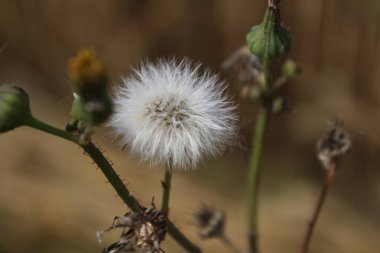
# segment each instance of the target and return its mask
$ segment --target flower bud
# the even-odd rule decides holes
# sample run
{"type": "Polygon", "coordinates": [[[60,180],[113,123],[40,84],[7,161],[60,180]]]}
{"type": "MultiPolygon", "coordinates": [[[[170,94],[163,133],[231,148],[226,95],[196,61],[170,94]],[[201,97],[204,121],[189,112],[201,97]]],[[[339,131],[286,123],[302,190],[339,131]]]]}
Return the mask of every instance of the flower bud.
{"type": "Polygon", "coordinates": [[[105,95],[95,99],[95,98],[90,100],[86,100],[75,93],[74,94],[74,98],[72,106],[72,111],[71,113],[74,120],[80,121],[87,122],[91,124],[91,125],[95,125],[100,124],[106,121],[106,120],[112,112],[112,105],[111,101],[109,97],[105,95]]]}
{"type": "Polygon", "coordinates": [[[26,92],[22,89],[13,85],[6,84],[2,84],[0,87],[0,133],[6,132],[20,126],[25,124],[31,117],[29,102],[29,97],[26,92]]]}
{"type": "Polygon", "coordinates": [[[280,17],[279,8],[270,6],[267,10],[264,19],[260,25],[254,26],[248,34],[246,38],[251,52],[262,60],[265,58],[272,60],[284,55],[290,51],[292,41],[292,37],[287,29],[281,25],[281,21],[280,17]]]}
{"type": "Polygon", "coordinates": [[[281,75],[288,79],[296,79],[300,73],[301,71],[300,67],[297,64],[294,60],[289,59],[282,65],[281,70],[281,75]]]}
{"type": "Polygon", "coordinates": [[[95,97],[99,94],[104,92],[106,88],[107,84],[107,76],[104,64],[97,58],[95,50],[91,49],[82,49],[69,63],[69,75],[72,81],[74,92],[78,93],[81,97],[88,98],[95,97]]]}
{"type": "Polygon", "coordinates": [[[67,125],[66,130],[71,132],[77,131],[82,134],[80,139],[82,144],[88,143],[90,139],[94,127],[106,121],[108,117],[112,114],[112,103],[107,91],[107,77],[104,64],[96,57],[96,52],[92,49],[84,49],[79,52],[77,56],[72,59],[69,64],[69,75],[71,79],[74,92],[74,97],[71,114],[72,118],[69,124],[67,125]]]}

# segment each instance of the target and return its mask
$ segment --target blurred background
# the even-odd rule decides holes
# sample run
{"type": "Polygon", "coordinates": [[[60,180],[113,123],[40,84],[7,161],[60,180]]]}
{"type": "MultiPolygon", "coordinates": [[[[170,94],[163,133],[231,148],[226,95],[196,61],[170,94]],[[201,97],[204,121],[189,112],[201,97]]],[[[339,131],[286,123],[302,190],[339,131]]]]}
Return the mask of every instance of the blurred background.
{"type": "MultiPolygon", "coordinates": [[[[324,0],[318,1],[284,0],[282,4],[282,19],[295,38],[290,56],[297,61],[303,71],[299,79],[286,87],[284,91],[290,106],[288,111],[273,117],[266,145],[261,183],[260,212],[260,240],[262,252],[299,252],[302,239],[315,204],[324,172],[316,158],[315,143],[325,129],[327,119],[342,119],[353,136],[353,150],[342,162],[317,225],[310,249],[310,253],[380,253],[380,133],[380,2],[375,0],[324,0]]],[[[130,73],[132,67],[147,59],[154,60],[158,57],[187,57],[202,62],[215,71],[220,71],[220,64],[245,42],[245,36],[252,25],[259,23],[265,12],[265,0],[60,0],[0,0],[0,82],[18,84],[29,92],[34,115],[63,128],[68,120],[72,97],[67,72],[67,61],[82,47],[93,47],[108,67],[113,86],[120,83],[120,76],[130,73]]],[[[109,226],[116,215],[123,215],[127,210],[103,176],[79,148],[66,141],[24,127],[0,136],[0,252],[40,252],[99,252],[118,237],[118,231],[106,235],[102,244],[97,243],[95,232],[109,226]]],[[[171,217],[186,234],[208,252],[230,252],[216,240],[200,241],[191,214],[204,202],[227,212],[227,232],[240,247],[246,247],[245,179],[247,171],[257,104],[251,101],[239,99],[235,78],[225,75],[240,107],[241,119],[241,145],[221,158],[205,160],[196,171],[176,172],[173,179],[171,217]]],[[[150,169],[126,151],[121,151],[108,137],[106,128],[96,130],[95,142],[101,145],[136,197],[146,205],[155,197],[158,204],[161,197],[160,179],[164,176],[161,169],[150,169]]],[[[168,236],[162,246],[166,252],[185,252],[168,236]]]]}

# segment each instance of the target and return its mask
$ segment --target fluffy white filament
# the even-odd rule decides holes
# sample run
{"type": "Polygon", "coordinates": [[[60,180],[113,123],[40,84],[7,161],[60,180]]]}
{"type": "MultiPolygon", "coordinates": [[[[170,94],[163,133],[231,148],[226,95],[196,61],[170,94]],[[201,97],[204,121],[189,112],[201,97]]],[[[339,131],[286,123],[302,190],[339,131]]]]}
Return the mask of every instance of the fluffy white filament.
{"type": "Polygon", "coordinates": [[[134,76],[123,79],[123,85],[116,88],[115,111],[110,123],[114,129],[114,133],[121,138],[120,143],[141,156],[143,160],[149,160],[152,164],[169,163],[175,168],[194,168],[199,160],[205,155],[215,155],[221,152],[235,138],[237,129],[236,124],[237,118],[234,105],[224,94],[226,84],[218,81],[218,76],[207,73],[199,74],[199,65],[193,66],[189,61],[185,60],[178,64],[174,60],[170,61],[161,60],[156,64],[147,63],[134,72],[134,76]]]}

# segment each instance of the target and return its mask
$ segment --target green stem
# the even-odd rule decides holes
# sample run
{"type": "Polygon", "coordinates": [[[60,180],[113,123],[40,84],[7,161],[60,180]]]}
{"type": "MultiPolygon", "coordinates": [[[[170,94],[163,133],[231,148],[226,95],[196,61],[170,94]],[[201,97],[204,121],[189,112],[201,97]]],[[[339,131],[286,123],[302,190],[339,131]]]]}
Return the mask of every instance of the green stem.
{"type": "Polygon", "coordinates": [[[248,234],[250,249],[251,253],[258,253],[258,242],[257,238],[258,230],[258,197],[260,170],[260,164],[262,156],[262,153],[267,124],[268,118],[268,112],[266,108],[261,108],[256,123],[253,147],[249,173],[248,178],[248,234]]]}
{"type": "MultiPolygon", "coordinates": [[[[29,126],[50,134],[57,136],[75,143],[82,147],[85,151],[93,160],[99,167],[120,197],[127,205],[131,210],[137,211],[141,211],[141,207],[138,202],[131,194],[123,182],[117,174],[107,159],[97,147],[92,143],[85,145],[79,145],[79,138],[73,134],[57,128],[47,124],[33,117],[31,117],[25,124],[29,126]]],[[[191,253],[201,253],[202,251],[182,234],[174,225],[168,218],[168,233],[184,248],[191,253]]]]}
{"type": "Polygon", "coordinates": [[[90,142],[90,143],[82,147],[98,166],[111,184],[120,197],[127,205],[131,210],[140,212],[142,209],[138,202],[131,194],[123,182],[113,168],[107,159],[102,153],[94,144],[90,142]]]}
{"type": "Polygon", "coordinates": [[[73,135],[70,133],[57,128],[47,124],[43,122],[32,116],[27,120],[26,125],[47,133],[57,136],[75,143],[77,143],[77,138],[73,135]]]}
{"type": "Polygon", "coordinates": [[[164,181],[162,183],[163,190],[162,205],[161,211],[167,215],[168,215],[169,209],[169,203],[171,186],[172,170],[170,163],[170,162],[166,165],[164,181]]]}
{"type": "Polygon", "coordinates": [[[271,65],[271,61],[269,57],[264,57],[263,61],[264,75],[264,89],[266,93],[270,94],[272,90],[272,80],[271,65]]]}

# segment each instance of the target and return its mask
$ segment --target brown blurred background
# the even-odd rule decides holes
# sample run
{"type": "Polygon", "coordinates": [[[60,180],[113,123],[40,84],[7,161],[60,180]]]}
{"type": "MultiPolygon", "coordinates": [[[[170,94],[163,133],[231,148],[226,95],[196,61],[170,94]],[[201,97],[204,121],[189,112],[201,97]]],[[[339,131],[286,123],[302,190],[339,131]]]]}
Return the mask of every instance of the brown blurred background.
{"type": "MultiPolygon", "coordinates": [[[[316,200],[323,172],[315,156],[315,142],[325,128],[326,120],[337,118],[342,120],[353,135],[354,143],[353,150],[343,161],[315,231],[310,253],[380,253],[380,138],[378,131],[380,124],[380,2],[375,0],[324,0],[318,1],[284,0],[282,4],[282,17],[296,39],[291,55],[301,65],[303,72],[299,79],[286,87],[285,94],[289,101],[290,110],[273,118],[266,145],[260,203],[260,236],[262,252],[297,252],[316,200]]],[[[251,26],[259,22],[265,11],[266,0],[5,0],[0,0],[0,83],[16,83],[25,88],[31,97],[34,114],[62,128],[69,119],[71,95],[66,69],[68,59],[82,47],[94,47],[109,68],[113,84],[118,84],[121,74],[128,74],[133,66],[144,60],[165,56],[188,57],[218,70],[220,63],[245,42],[245,35],[251,26]]],[[[127,209],[121,202],[105,179],[80,149],[67,142],[25,127],[0,136],[0,253],[17,252],[101,252],[102,248],[117,238],[118,232],[107,234],[103,244],[97,244],[95,232],[110,225],[114,216],[124,214],[127,209]]],[[[242,248],[246,246],[245,180],[256,108],[256,103],[236,98],[240,105],[242,145],[219,160],[208,159],[194,172],[177,172],[173,180],[172,217],[181,229],[208,252],[229,252],[217,240],[200,241],[190,215],[203,202],[225,209],[228,217],[227,232],[242,248]]],[[[107,138],[106,129],[98,129],[95,139],[106,151],[120,174],[125,177],[131,190],[143,203],[148,204],[154,195],[159,203],[161,195],[160,182],[162,170],[149,169],[125,151],[121,151],[107,138]]],[[[185,252],[169,236],[162,246],[166,252],[185,252]]],[[[233,83],[234,79],[227,75],[228,82],[233,83]]],[[[230,91],[237,93],[233,84],[230,91]]]]}

